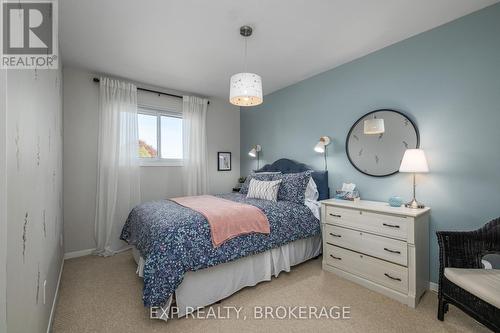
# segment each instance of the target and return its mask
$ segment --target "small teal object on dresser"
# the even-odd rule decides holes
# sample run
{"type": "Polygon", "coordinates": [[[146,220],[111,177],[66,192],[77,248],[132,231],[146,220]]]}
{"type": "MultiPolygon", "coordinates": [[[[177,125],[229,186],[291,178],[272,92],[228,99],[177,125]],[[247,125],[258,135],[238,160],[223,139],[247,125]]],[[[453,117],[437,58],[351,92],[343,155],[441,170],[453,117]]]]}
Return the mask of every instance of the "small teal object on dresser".
{"type": "Polygon", "coordinates": [[[388,202],[391,207],[401,207],[402,203],[403,205],[403,200],[399,197],[395,196],[389,198],[388,202]]]}

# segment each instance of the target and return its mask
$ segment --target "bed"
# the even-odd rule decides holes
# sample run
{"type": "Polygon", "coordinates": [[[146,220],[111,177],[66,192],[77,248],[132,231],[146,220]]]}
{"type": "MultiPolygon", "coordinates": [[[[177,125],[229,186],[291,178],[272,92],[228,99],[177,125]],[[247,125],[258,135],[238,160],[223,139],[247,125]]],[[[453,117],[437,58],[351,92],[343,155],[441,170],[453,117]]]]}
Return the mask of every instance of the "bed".
{"type": "MultiPolygon", "coordinates": [[[[260,282],[269,280],[283,271],[290,271],[291,267],[315,257],[321,254],[321,231],[319,219],[319,204],[312,202],[301,204],[285,201],[272,202],[267,200],[251,199],[238,193],[216,195],[220,198],[258,207],[268,217],[271,231],[268,235],[254,233],[238,236],[217,247],[210,243],[210,229],[204,216],[171,200],[154,201],[139,205],[131,212],[122,232],[121,238],[133,246],[133,256],[137,263],[137,273],[144,278],[143,302],[146,307],[163,307],[159,319],[166,319],[164,315],[175,299],[177,316],[183,316],[200,308],[217,302],[248,286],[253,286],[260,282]]],[[[287,159],[282,159],[267,165],[255,172],[265,172],[298,173],[313,169],[306,165],[287,159]]],[[[319,194],[318,201],[329,197],[327,171],[313,171],[311,177],[316,184],[319,194]]]]}

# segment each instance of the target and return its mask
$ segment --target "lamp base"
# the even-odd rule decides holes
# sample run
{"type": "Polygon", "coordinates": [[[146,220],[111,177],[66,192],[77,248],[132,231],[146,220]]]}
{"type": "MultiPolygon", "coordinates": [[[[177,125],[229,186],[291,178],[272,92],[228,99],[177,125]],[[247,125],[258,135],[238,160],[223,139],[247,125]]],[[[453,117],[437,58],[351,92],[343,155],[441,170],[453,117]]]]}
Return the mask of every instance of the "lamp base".
{"type": "Polygon", "coordinates": [[[405,204],[406,209],[407,208],[416,209],[420,209],[425,208],[425,205],[421,203],[417,202],[417,201],[414,197],[413,200],[405,204]]]}

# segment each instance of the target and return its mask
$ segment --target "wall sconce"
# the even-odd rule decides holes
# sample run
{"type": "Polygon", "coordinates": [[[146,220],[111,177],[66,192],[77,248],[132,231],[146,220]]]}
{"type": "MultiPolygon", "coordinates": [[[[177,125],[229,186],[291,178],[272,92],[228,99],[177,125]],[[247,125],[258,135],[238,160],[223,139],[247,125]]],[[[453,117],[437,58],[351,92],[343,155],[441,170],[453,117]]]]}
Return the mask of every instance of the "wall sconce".
{"type": "Polygon", "coordinates": [[[254,145],[250,151],[249,151],[248,155],[254,158],[256,157],[257,159],[257,171],[260,167],[259,158],[259,154],[261,150],[262,150],[260,145],[254,145]]]}
{"type": "Polygon", "coordinates": [[[326,136],[322,136],[321,138],[320,136],[319,142],[315,145],[314,150],[319,153],[323,153],[324,154],[325,170],[327,170],[327,148],[326,148],[331,142],[331,141],[330,137],[326,136]]]}

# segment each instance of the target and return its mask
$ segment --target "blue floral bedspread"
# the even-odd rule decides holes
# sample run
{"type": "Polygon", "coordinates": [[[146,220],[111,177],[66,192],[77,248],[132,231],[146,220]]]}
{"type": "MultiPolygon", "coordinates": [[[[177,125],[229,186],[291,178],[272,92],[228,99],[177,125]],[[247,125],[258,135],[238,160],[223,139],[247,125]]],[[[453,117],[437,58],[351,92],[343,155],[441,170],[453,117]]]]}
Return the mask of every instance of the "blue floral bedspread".
{"type": "Polygon", "coordinates": [[[263,234],[255,233],[239,236],[227,241],[217,248],[213,247],[208,223],[204,216],[194,210],[181,206],[171,200],[166,200],[150,202],[139,205],[132,210],[122,230],[121,239],[136,247],[145,259],[143,301],[145,306],[160,306],[165,304],[176,289],[181,284],[185,272],[198,270],[269,250],[293,241],[306,238],[320,234],[320,222],[314,216],[307,206],[286,201],[273,202],[265,200],[249,199],[244,195],[235,193],[218,195],[218,197],[248,204],[258,207],[264,212],[270,223],[270,234],[263,234]]]}

